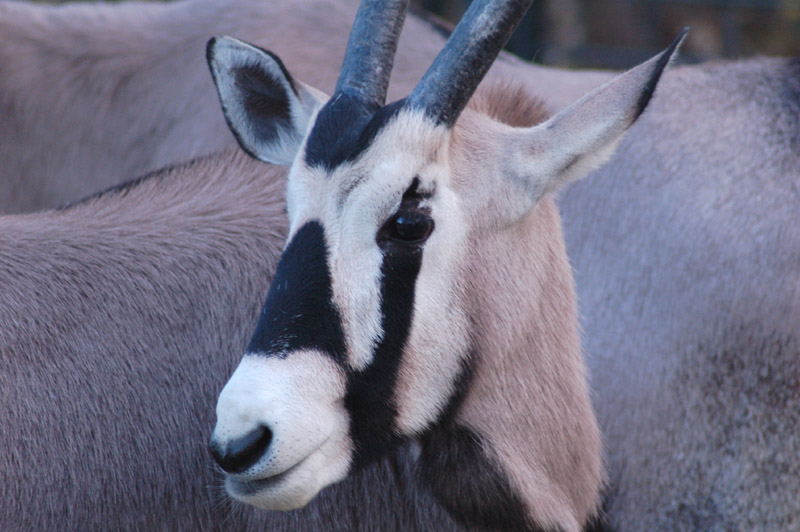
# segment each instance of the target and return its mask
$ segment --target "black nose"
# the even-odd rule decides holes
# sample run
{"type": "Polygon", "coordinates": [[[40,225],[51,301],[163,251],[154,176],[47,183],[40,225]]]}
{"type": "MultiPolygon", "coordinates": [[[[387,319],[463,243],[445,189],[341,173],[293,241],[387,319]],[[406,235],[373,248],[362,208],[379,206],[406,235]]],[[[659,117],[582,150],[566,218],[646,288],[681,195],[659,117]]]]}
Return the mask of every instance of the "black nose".
{"type": "Polygon", "coordinates": [[[272,434],[271,430],[265,426],[261,426],[239,439],[230,441],[224,447],[212,436],[208,446],[211,456],[223,470],[229,473],[238,473],[245,470],[258,461],[270,445],[272,434]]]}

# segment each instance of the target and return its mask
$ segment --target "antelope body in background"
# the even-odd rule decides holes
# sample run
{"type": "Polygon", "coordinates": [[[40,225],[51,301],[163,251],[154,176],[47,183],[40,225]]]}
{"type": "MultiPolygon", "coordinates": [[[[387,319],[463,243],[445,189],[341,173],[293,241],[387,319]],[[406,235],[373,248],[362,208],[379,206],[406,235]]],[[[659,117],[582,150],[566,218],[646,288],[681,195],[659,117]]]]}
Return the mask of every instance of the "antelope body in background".
{"type": "MultiPolygon", "coordinates": [[[[76,3],[54,6],[16,2],[0,2],[0,122],[0,212],[24,212],[63,205],[127,179],[236,145],[224,122],[203,53],[208,38],[226,33],[279,52],[289,64],[294,64],[297,77],[324,90],[332,91],[357,3],[353,0],[268,0],[189,0],[167,3],[76,3]]],[[[532,79],[531,88],[548,97],[548,105],[564,106],[613,76],[609,74],[576,73],[530,65],[506,55],[496,64],[489,78],[532,79]]],[[[445,41],[440,32],[428,23],[411,15],[402,38],[390,98],[408,94],[445,41]]]]}
{"type": "Polygon", "coordinates": [[[208,459],[207,438],[213,423],[213,402],[251,334],[285,235],[284,173],[233,151],[157,174],[123,190],[110,192],[64,210],[0,217],[0,324],[0,403],[3,407],[0,443],[8,451],[0,466],[0,530],[115,530],[119,531],[256,530],[458,530],[441,507],[416,486],[413,460],[407,449],[327,490],[304,509],[294,512],[266,512],[225,501],[224,490],[208,459]]]}
{"type": "Polygon", "coordinates": [[[268,163],[289,165],[287,204],[290,233],[252,340],[240,365],[220,394],[210,451],[227,475],[226,487],[233,497],[262,508],[284,510],[303,506],[325,487],[387,455],[406,440],[418,443],[420,479],[449,512],[469,529],[582,531],[597,510],[603,478],[600,440],[588,394],[579,343],[572,282],[552,194],[564,184],[587,174],[608,159],[622,136],[644,110],[679,41],[661,55],[605,85],[547,121],[530,128],[512,128],[482,114],[462,111],[531,1],[475,1],[409,97],[384,105],[393,58],[404,15],[404,2],[363,1],[357,14],[334,95],[328,101],[294,78],[275,55],[233,39],[212,40],[207,53],[227,121],[245,151],[268,163]]]}
{"type": "Polygon", "coordinates": [[[800,370],[800,287],[797,283],[800,252],[800,64],[796,60],[774,59],[670,69],[648,109],[621,143],[613,161],[589,178],[575,183],[559,199],[568,251],[574,269],[588,366],[609,462],[608,510],[613,526],[620,530],[779,531],[797,529],[800,506],[800,466],[800,370]]]}
{"type": "MultiPolygon", "coordinates": [[[[575,269],[585,342],[601,427],[605,433],[610,471],[609,510],[612,523],[621,530],[662,529],[726,530],[738,526],[754,530],[791,529],[800,504],[793,494],[800,490],[798,423],[797,291],[793,280],[799,245],[795,187],[800,170],[797,147],[800,85],[796,60],[763,59],[671,69],[662,79],[658,93],[611,160],[594,175],[567,188],[560,200],[568,249],[575,269]]],[[[230,33],[279,52],[300,78],[322,87],[333,87],[354,3],[325,10],[314,3],[186,3],[172,4],[36,6],[19,3],[0,4],[2,34],[14,36],[0,45],[0,104],[8,120],[0,121],[2,167],[3,179],[23,177],[12,187],[21,194],[6,209],[21,210],[59,204],[159,165],[215,150],[234,143],[220,116],[201,52],[210,33],[230,33]],[[48,193],[36,197],[41,178],[48,193]],[[321,30],[304,32],[306,22],[321,30]]],[[[526,65],[501,57],[488,76],[521,81],[555,109],[611,74],[562,71],[526,65]]],[[[411,15],[400,45],[389,96],[407,94],[444,39],[411,15]]],[[[0,192],[0,203],[14,196],[0,192]]]]}
{"type": "MultiPolygon", "coordinates": [[[[451,519],[414,485],[420,477],[439,502],[468,527],[579,530],[595,512],[603,477],[598,432],[590,405],[577,335],[572,284],[551,191],[606,159],[621,136],[642,111],[674,47],[535,128],[512,128],[477,110],[461,111],[526,5],[478,5],[409,99],[381,108],[402,12],[380,16],[386,45],[367,50],[384,73],[379,82],[347,66],[364,58],[350,53],[334,99],[318,113],[317,92],[291,80],[274,57],[234,41],[217,41],[210,53],[228,117],[246,147],[263,158],[284,162],[313,123],[311,135],[289,177],[289,240],[249,355],[223,393],[213,451],[231,476],[228,488],[251,502],[282,509],[303,505],[322,488],[353,470],[353,475],[300,513],[240,514],[210,505],[193,419],[202,425],[205,397],[242,344],[279,238],[269,232],[281,227],[273,167],[223,155],[159,174],[60,211],[4,217],[2,260],[9,303],[3,308],[4,400],[12,415],[1,437],[14,458],[4,468],[3,528],[200,529],[225,525],[289,529],[453,529],[451,519]],[[248,385],[247,371],[264,362],[288,377],[272,383],[296,393],[281,399],[278,413],[257,407],[271,401],[257,385],[254,404],[243,402],[235,386],[248,385]],[[330,146],[327,127],[364,110],[355,143],[330,146]],[[252,414],[279,416],[254,439],[239,432],[252,414]],[[486,41],[448,66],[466,33],[483,33],[486,41]],[[349,266],[343,245],[361,234],[369,251],[349,266]],[[305,461],[297,454],[307,442],[322,442],[321,461],[313,448],[305,461]],[[305,187],[338,188],[334,197],[307,195],[305,187]],[[268,480],[263,473],[297,458],[302,461],[268,480]],[[350,267],[379,269],[355,280],[343,275],[350,267]],[[494,33],[480,29],[488,14],[501,18],[494,33]],[[408,440],[419,441],[419,456],[409,462],[408,440]],[[493,256],[512,268],[486,269],[493,256]],[[369,277],[383,286],[378,293],[362,282],[369,277]],[[271,457],[256,461],[266,439],[271,457]],[[428,90],[445,82],[455,93],[428,90]],[[322,211],[334,216],[297,222],[322,211]],[[251,409],[241,417],[224,406],[251,409]],[[517,156],[506,162],[503,150],[513,148],[517,156]],[[342,249],[330,262],[325,249],[342,249]],[[295,408],[318,416],[297,418],[295,408]],[[498,166],[481,166],[492,155],[498,166]]],[[[501,116],[514,112],[495,95],[476,107],[501,116]]]]}

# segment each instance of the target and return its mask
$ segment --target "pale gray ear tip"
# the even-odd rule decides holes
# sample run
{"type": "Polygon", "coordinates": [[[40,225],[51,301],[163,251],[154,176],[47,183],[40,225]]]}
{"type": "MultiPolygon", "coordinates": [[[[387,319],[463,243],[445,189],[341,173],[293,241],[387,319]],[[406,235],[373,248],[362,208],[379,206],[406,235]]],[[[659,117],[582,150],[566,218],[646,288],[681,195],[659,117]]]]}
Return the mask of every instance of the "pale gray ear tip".
{"type": "Polygon", "coordinates": [[[208,65],[212,65],[214,57],[217,44],[220,37],[214,36],[207,41],[206,46],[206,57],[208,65]]]}
{"type": "Polygon", "coordinates": [[[237,40],[227,36],[213,36],[206,42],[206,55],[207,63],[212,67],[212,71],[214,70],[215,58],[221,47],[234,45],[238,42],[237,40]]]}
{"type": "Polygon", "coordinates": [[[209,60],[220,50],[224,48],[235,49],[246,49],[250,48],[248,44],[233,37],[225,35],[214,35],[206,42],[206,55],[209,60]]]}

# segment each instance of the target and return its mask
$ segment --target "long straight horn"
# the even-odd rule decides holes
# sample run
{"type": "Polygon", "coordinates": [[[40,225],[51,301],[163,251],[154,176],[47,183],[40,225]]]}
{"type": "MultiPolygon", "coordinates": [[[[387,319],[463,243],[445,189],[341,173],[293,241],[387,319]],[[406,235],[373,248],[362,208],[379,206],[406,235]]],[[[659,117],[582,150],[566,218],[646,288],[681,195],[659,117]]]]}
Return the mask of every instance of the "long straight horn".
{"type": "Polygon", "coordinates": [[[351,31],[340,74],[334,94],[345,94],[370,105],[379,107],[384,105],[397,44],[408,5],[408,0],[362,0],[351,31]]]}
{"type": "Polygon", "coordinates": [[[452,127],[478,85],[530,6],[533,0],[474,0],[431,66],[406,101],[406,105],[422,109],[437,123],[452,127]]]}

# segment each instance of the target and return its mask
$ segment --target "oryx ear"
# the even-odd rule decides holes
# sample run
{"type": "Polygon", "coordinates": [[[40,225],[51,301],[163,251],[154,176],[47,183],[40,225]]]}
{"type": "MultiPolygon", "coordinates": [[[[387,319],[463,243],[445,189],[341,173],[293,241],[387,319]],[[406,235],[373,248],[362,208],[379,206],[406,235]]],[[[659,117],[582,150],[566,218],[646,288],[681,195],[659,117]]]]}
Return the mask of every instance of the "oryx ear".
{"type": "Polygon", "coordinates": [[[274,54],[230,37],[214,37],[207,44],[207,59],[221,102],[226,121],[243,149],[257,159],[280,165],[290,165],[298,151],[307,131],[311,118],[326,98],[318,91],[293,79],[279,58],[274,54]]]}
{"type": "Polygon", "coordinates": [[[672,44],[662,53],[606,83],[545,122],[532,128],[516,132],[513,142],[511,171],[517,179],[526,183],[534,203],[545,193],[556,190],[565,183],[583,177],[607,161],[628,129],[644,111],[652,96],[663,71],[672,59],[688,30],[684,29],[672,44]]]}

